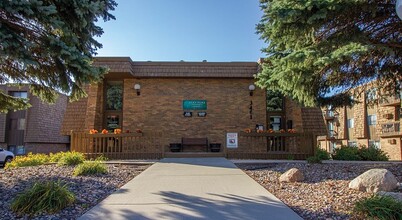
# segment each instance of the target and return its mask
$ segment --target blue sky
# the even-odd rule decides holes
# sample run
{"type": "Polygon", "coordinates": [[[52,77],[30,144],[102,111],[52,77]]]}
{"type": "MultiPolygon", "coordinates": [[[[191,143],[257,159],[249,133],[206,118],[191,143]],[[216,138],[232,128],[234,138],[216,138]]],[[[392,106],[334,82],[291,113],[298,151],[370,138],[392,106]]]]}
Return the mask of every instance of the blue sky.
{"type": "Polygon", "coordinates": [[[188,61],[256,61],[264,55],[260,52],[264,45],[255,32],[255,26],[260,20],[262,13],[259,9],[259,0],[117,0],[118,6],[112,13],[117,19],[104,23],[103,21],[98,23],[103,29],[105,33],[97,40],[104,45],[98,52],[98,56],[130,56],[133,61],[177,61],[181,60],[188,61]]]}

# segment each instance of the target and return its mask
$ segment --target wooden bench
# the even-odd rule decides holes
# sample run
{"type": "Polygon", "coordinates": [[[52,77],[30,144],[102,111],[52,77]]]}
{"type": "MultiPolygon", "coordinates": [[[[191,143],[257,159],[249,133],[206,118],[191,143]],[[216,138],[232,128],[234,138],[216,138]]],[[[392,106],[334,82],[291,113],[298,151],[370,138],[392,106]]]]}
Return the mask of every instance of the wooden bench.
{"type": "Polygon", "coordinates": [[[205,147],[207,152],[208,152],[208,139],[206,138],[184,138],[183,136],[182,141],[182,151],[183,149],[183,148],[193,146],[200,146],[205,147]]]}

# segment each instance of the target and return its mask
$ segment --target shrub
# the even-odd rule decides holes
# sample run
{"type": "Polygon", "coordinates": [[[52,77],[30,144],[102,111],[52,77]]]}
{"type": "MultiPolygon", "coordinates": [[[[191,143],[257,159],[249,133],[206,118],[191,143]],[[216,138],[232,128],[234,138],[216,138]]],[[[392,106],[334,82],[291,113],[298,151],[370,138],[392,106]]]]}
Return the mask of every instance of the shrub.
{"type": "Polygon", "coordinates": [[[380,196],[377,195],[370,197],[357,202],[355,205],[354,210],[355,214],[363,219],[367,219],[367,218],[371,219],[390,220],[398,220],[402,219],[402,202],[396,200],[391,197],[387,196],[380,196]]]}
{"type": "Polygon", "coordinates": [[[105,174],[108,172],[107,169],[106,165],[103,162],[99,161],[87,161],[83,163],[78,165],[79,166],[75,167],[73,174],[74,176],[87,175],[101,174],[105,174]]]}
{"type": "Polygon", "coordinates": [[[330,156],[328,152],[318,147],[316,149],[315,147],[315,152],[314,156],[308,157],[307,160],[308,163],[321,163],[323,159],[324,160],[329,160],[330,158],[330,156]]]}
{"type": "Polygon", "coordinates": [[[11,209],[15,212],[20,214],[24,214],[33,215],[39,213],[45,212],[50,213],[55,213],[73,203],[75,200],[74,194],[69,191],[66,185],[63,185],[59,182],[52,182],[39,182],[35,183],[32,187],[27,189],[23,193],[18,195],[11,203],[11,209]]]}
{"type": "Polygon", "coordinates": [[[357,160],[361,160],[361,158],[359,154],[359,149],[356,147],[341,146],[341,148],[337,148],[335,149],[333,154],[332,157],[334,160],[353,160],[351,161],[357,160]]]}
{"type": "Polygon", "coordinates": [[[359,149],[358,153],[362,160],[369,161],[388,161],[389,159],[388,155],[380,149],[375,148],[377,147],[372,146],[368,147],[363,146],[359,149]]]}
{"type": "Polygon", "coordinates": [[[65,152],[60,158],[58,162],[59,165],[69,165],[69,166],[73,165],[77,165],[83,163],[85,159],[85,157],[83,153],[75,152],[65,152]]]}
{"type": "Polygon", "coordinates": [[[49,162],[56,162],[56,163],[60,161],[60,159],[67,153],[65,152],[59,152],[55,154],[51,153],[49,155],[49,162]]]}
{"type": "Polygon", "coordinates": [[[31,166],[35,166],[44,164],[48,162],[49,162],[49,158],[47,155],[43,154],[36,154],[28,153],[27,155],[23,156],[17,156],[13,159],[11,163],[7,163],[5,169],[19,167],[31,166]]]}
{"type": "Polygon", "coordinates": [[[308,157],[307,160],[308,163],[320,163],[323,161],[317,156],[310,156],[312,157],[308,157]]]}

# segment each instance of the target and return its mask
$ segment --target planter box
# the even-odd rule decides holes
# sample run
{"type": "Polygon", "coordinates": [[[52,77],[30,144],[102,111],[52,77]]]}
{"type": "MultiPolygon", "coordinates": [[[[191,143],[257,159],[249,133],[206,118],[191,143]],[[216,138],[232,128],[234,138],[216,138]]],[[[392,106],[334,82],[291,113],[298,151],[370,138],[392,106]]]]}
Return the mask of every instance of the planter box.
{"type": "Polygon", "coordinates": [[[170,151],[173,152],[178,152],[182,151],[182,144],[180,143],[171,143],[170,146],[170,151]]]}
{"type": "Polygon", "coordinates": [[[210,151],[213,152],[220,152],[221,147],[221,143],[211,143],[210,146],[210,151]]]}

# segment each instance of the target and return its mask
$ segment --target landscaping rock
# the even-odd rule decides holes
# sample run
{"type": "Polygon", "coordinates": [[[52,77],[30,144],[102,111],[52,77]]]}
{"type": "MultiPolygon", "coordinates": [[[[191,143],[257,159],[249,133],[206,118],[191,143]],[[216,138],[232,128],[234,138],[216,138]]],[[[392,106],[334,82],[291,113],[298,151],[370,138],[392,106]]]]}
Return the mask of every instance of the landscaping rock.
{"type": "Polygon", "coordinates": [[[279,177],[279,181],[282,182],[299,182],[304,180],[304,176],[302,172],[298,169],[296,168],[292,168],[284,173],[279,177]]]}
{"type": "Polygon", "coordinates": [[[402,202],[402,193],[394,192],[388,192],[380,191],[376,194],[383,196],[389,196],[397,200],[402,202]]]}
{"type": "Polygon", "coordinates": [[[354,179],[349,183],[349,188],[365,192],[370,192],[375,193],[379,191],[391,191],[397,188],[397,184],[398,182],[394,175],[389,171],[386,169],[371,169],[362,174],[354,179]]]}

